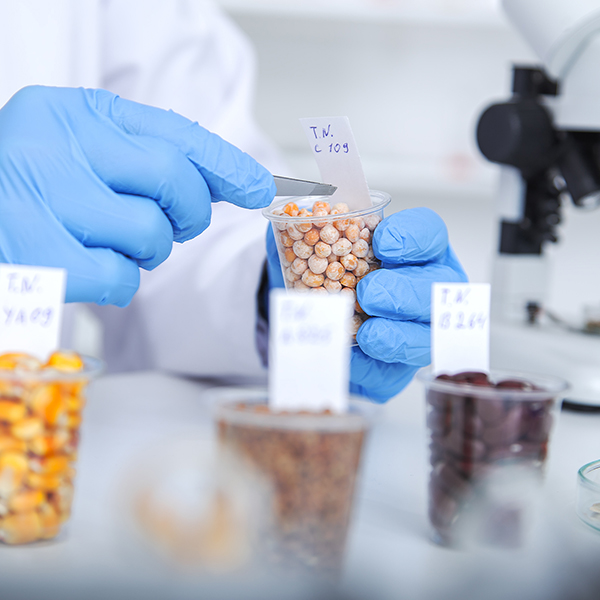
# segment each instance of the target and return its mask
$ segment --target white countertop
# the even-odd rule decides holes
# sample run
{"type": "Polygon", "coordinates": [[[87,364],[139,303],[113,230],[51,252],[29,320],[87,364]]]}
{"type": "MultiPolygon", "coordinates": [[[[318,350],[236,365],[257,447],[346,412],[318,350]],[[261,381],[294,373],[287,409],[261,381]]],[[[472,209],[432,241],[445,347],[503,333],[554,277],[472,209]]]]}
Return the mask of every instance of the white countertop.
{"type": "MultiPolygon", "coordinates": [[[[366,449],[350,536],[343,588],[351,598],[491,598],[576,598],[575,590],[600,589],[600,578],[590,581],[600,557],[600,536],[586,529],[575,516],[576,472],[582,465],[600,457],[600,416],[562,412],[552,441],[545,488],[545,501],[530,543],[524,550],[464,552],[437,547],[429,541],[426,512],[428,467],[424,399],[419,383],[413,383],[398,397],[380,409],[366,449]]],[[[128,596],[183,598],[200,596],[198,592],[206,588],[206,581],[166,573],[155,560],[146,561],[143,553],[133,553],[119,514],[127,471],[144,455],[166,441],[184,437],[211,438],[212,432],[207,385],[156,373],[139,373],[104,377],[94,383],[84,415],[73,516],[65,534],[55,541],[26,547],[0,547],[0,599],[33,598],[38,590],[46,598],[92,598],[128,596]]],[[[249,590],[243,592],[220,596],[250,598],[249,590]]],[[[220,582],[210,581],[213,596],[220,582]]]]}

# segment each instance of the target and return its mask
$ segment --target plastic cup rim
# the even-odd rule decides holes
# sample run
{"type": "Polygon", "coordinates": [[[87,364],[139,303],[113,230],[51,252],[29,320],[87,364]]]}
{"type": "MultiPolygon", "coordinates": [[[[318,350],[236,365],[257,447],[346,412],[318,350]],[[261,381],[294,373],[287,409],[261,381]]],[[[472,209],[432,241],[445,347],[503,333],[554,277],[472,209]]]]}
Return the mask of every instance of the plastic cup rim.
{"type": "Polygon", "coordinates": [[[69,372],[51,368],[46,368],[42,370],[32,371],[17,368],[15,369],[0,369],[0,380],[45,381],[43,382],[72,381],[84,379],[90,380],[96,377],[102,373],[105,367],[104,362],[98,358],[86,355],[80,355],[84,363],[83,370],[69,372]]]}
{"type": "Polygon", "coordinates": [[[416,378],[429,389],[450,394],[475,396],[486,398],[497,398],[500,394],[503,399],[527,401],[548,400],[550,396],[554,399],[569,389],[569,383],[561,378],[549,375],[501,369],[490,369],[489,375],[497,378],[522,380],[527,381],[540,380],[546,383],[543,390],[519,390],[507,388],[492,388],[442,380],[434,380],[431,366],[418,372],[416,378]]]}
{"type": "Polygon", "coordinates": [[[386,192],[375,190],[369,190],[369,194],[374,201],[373,207],[352,211],[338,215],[306,216],[274,215],[272,211],[284,206],[291,201],[300,201],[306,199],[314,202],[323,199],[330,200],[331,196],[289,196],[278,202],[275,202],[262,210],[262,213],[268,220],[278,222],[327,222],[332,220],[356,218],[365,215],[381,211],[391,203],[391,196],[386,192]]]}
{"type": "Polygon", "coordinates": [[[349,403],[349,411],[345,413],[334,413],[280,412],[258,413],[253,411],[235,409],[234,406],[240,403],[251,404],[267,404],[267,394],[261,395],[247,396],[242,393],[239,397],[231,396],[216,399],[214,414],[214,420],[269,429],[278,429],[304,431],[309,430],[339,432],[365,431],[371,426],[367,407],[361,405],[365,402],[352,396],[349,403]]]}

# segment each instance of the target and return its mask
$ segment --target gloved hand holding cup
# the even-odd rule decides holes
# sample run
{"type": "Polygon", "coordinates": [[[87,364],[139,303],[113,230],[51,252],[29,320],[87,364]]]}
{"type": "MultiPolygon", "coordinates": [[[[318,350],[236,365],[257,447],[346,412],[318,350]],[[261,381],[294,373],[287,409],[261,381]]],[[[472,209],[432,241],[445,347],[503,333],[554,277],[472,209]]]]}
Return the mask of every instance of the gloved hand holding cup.
{"type": "MultiPolygon", "coordinates": [[[[459,282],[468,280],[449,243],[447,229],[442,219],[432,210],[424,208],[402,210],[384,219],[373,227],[368,245],[369,270],[355,277],[358,329],[356,333],[356,345],[352,347],[350,389],[352,393],[377,402],[385,402],[398,393],[410,382],[417,370],[430,363],[430,321],[431,285],[435,282],[459,282]]],[[[270,207],[264,211],[273,224],[275,233],[270,229],[267,238],[267,250],[270,287],[285,287],[304,290],[302,277],[309,268],[293,250],[296,243],[301,241],[308,245],[293,229],[288,232],[288,223],[300,230],[294,223],[300,221],[300,204],[294,199],[299,208],[297,215],[273,215],[281,206],[270,207]]],[[[382,217],[384,208],[389,202],[389,195],[372,191],[371,195],[374,200],[373,214],[382,217]]],[[[316,243],[312,244],[313,252],[298,243],[296,247],[308,254],[308,258],[318,253],[316,243]]],[[[323,283],[311,289],[318,290],[325,287],[327,268],[323,283]]],[[[355,213],[351,213],[344,220],[351,219],[355,213]]],[[[326,222],[328,217],[318,217],[326,222]]]]}

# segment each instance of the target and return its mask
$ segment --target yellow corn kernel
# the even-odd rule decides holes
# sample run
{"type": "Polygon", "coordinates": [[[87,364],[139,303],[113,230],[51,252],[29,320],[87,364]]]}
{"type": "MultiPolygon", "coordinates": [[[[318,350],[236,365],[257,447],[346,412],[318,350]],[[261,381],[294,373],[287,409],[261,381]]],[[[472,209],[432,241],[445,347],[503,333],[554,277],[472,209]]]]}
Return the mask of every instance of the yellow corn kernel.
{"type": "Polygon", "coordinates": [[[0,435],[0,454],[6,452],[15,451],[20,453],[24,453],[27,448],[27,443],[21,440],[16,439],[9,435],[0,435]]]}
{"type": "Polygon", "coordinates": [[[28,486],[34,489],[45,491],[53,491],[59,488],[59,486],[63,483],[63,479],[59,475],[43,474],[32,472],[28,472],[26,481],[28,486]]]}
{"type": "Polygon", "coordinates": [[[37,436],[28,442],[27,447],[30,452],[39,456],[44,456],[50,452],[50,446],[52,439],[50,436],[37,436]]]}
{"type": "Polygon", "coordinates": [[[41,523],[41,537],[44,539],[49,539],[54,537],[59,534],[61,522],[58,514],[52,505],[45,502],[39,506],[38,511],[41,523]]]}
{"type": "Polygon", "coordinates": [[[85,404],[85,398],[81,395],[65,395],[65,401],[66,409],[70,412],[79,412],[84,408],[85,404]]]}
{"type": "Polygon", "coordinates": [[[17,369],[29,371],[36,371],[40,369],[42,365],[41,361],[30,355],[23,353],[6,353],[1,355],[0,356],[0,369],[5,370],[12,370],[17,369]]]}
{"type": "Polygon", "coordinates": [[[63,429],[58,429],[53,434],[44,436],[37,436],[28,442],[27,449],[32,453],[38,456],[45,456],[51,454],[55,454],[62,451],[70,440],[71,436],[69,430],[63,429]]]}
{"type": "Polygon", "coordinates": [[[77,353],[68,351],[61,350],[53,353],[49,358],[45,366],[46,367],[53,368],[62,372],[76,372],[83,369],[83,361],[77,353]]]}
{"type": "Polygon", "coordinates": [[[43,422],[38,418],[34,417],[30,417],[21,420],[13,424],[11,428],[11,432],[14,437],[20,440],[30,440],[42,434],[44,430],[43,422]]]}
{"type": "Polygon", "coordinates": [[[21,383],[7,378],[8,379],[0,379],[0,396],[5,397],[14,397],[18,398],[21,394],[23,389],[23,385],[21,383]]]}
{"type": "Polygon", "coordinates": [[[81,414],[77,412],[68,413],[66,421],[66,427],[69,429],[76,429],[80,426],[82,419],[81,414]]]}
{"type": "Polygon", "coordinates": [[[70,464],[70,460],[68,456],[61,455],[57,456],[51,456],[41,460],[41,465],[40,463],[41,470],[41,474],[50,475],[55,475],[60,474],[66,472],[70,464]]]}
{"type": "Polygon", "coordinates": [[[71,506],[73,499],[74,489],[73,484],[65,480],[52,494],[53,504],[60,515],[66,514],[70,513],[71,506]]]}
{"type": "Polygon", "coordinates": [[[45,499],[45,495],[42,491],[36,490],[25,490],[16,493],[11,496],[8,502],[8,508],[14,512],[26,512],[37,508],[45,499]]]}
{"type": "Polygon", "coordinates": [[[5,421],[11,423],[18,421],[24,418],[26,413],[26,409],[25,405],[19,402],[15,402],[6,400],[0,400],[0,421],[5,421]]]}
{"type": "Polygon", "coordinates": [[[42,532],[40,516],[34,511],[29,511],[7,515],[1,520],[0,527],[0,536],[6,544],[23,544],[35,541],[40,538],[42,532]]]}
{"type": "Polygon", "coordinates": [[[37,387],[32,393],[29,402],[35,414],[46,421],[51,426],[56,424],[65,411],[64,403],[61,395],[59,386],[56,384],[48,384],[37,387]]]}
{"type": "Polygon", "coordinates": [[[84,390],[88,383],[88,379],[81,379],[77,380],[60,382],[60,386],[62,391],[64,395],[80,396],[83,394],[84,390]]]}
{"type": "Polygon", "coordinates": [[[28,467],[27,457],[23,453],[11,451],[0,454],[0,496],[8,497],[21,487],[27,473],[28,467]]]}

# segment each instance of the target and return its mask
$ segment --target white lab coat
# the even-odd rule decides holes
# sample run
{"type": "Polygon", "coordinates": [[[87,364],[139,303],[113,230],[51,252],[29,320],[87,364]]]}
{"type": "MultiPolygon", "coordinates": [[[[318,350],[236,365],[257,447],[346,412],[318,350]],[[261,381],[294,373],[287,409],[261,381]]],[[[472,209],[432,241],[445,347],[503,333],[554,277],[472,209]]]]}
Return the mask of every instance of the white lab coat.
{"type": "MultiPolygon", "coordinates": [[[[245,150],[273,172],[285,169],[275,149],[258,130],[251,115],[255,64],[252,49],[237,27],[210,2],[199,0],[23,0],[0,3],[0,106],[17,90],[30,84],[105,88],[126,98],[179,112],[245,150]]],[[[184,244],[175,244],[170,258],[151,273],[142,271],[141,286],[129,308],[94,307],[104,326],[104,356],[110,370],[157,368],[201,377],[265,377],[255,342],[257,312],[256,293],[265,256],[265,221],[259,211],[247,211],[225,203],[213,204],[212,225],[201,236],[184,244]]]]}

